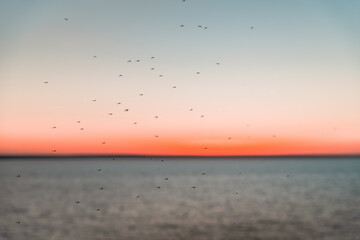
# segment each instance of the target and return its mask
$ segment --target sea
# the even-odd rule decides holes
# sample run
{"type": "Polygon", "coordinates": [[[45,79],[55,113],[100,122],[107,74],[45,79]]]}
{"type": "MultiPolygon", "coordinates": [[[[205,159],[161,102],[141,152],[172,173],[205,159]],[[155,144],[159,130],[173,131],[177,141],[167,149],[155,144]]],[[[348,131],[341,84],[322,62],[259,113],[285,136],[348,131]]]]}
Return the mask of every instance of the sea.
{"type": "Polygon", "coordinates": [[[161,240],[184,239],[242,239],[247,240],[274,239],[293,239],[360,240],[360,157],[341,157],[221,158],[113,157],[69,158],[0,158],[0,240],[108,240],[157,239],[161,240]]]}

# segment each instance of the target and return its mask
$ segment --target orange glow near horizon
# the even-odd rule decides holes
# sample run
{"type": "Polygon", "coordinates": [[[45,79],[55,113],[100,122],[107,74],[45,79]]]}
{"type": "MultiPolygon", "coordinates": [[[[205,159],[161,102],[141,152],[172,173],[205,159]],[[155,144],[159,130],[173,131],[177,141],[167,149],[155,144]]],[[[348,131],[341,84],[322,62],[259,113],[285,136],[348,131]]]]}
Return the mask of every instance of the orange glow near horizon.
{"type": "Polygon", "coordinates": [[[163,139],[159,136],[157,139],[154,135],[154,139],[130,139],[126,138],[110,139],[106,141],[99,141],[94,138],[78,141],[76,138],[70,141],[66,139],[21,139],[23,140],[9,139],[6,141],[0,140],[0,155],[82,155],[145,155],[194,156],[254,156],[259,155],[263,156],[280,155],[323,155],[360,154],[359,146],[360,142],[350,143],[343,142],[342,144],[334,142],[301,141],[292,139],[262,138],[264,139],[248,139],[226,138],[208,141],[201,140],[197,141],[182,139],[163,139]]]}

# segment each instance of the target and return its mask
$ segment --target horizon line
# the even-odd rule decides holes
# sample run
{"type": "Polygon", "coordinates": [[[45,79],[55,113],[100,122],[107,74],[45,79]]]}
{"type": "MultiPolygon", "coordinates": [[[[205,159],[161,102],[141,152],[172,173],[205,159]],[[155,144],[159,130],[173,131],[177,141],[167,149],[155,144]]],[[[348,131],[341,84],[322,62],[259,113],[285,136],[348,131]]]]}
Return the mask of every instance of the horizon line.
{"type": "Polygon", "coordinates": [[[159,158],[163,157],[170,158],[220,158],[218,157],[225,158],[305,158],[309,157],[316,158],[329,158],[352,157],[360,157],[360,154],[295,154],[273,155],[162,155],[140,154],[60,154],[56,155],[38,154],[0,154],[0,159],[9,158],[101,158],[105,157],[114,158],[159,158]]]}

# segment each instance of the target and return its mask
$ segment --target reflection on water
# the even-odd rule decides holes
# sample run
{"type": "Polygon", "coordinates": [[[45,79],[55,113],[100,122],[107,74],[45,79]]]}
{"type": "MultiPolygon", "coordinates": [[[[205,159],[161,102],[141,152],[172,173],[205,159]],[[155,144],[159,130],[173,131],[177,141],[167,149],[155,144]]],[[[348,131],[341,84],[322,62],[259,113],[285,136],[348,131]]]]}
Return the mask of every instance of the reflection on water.
{"type": "Polygon", "coordinates": [[[111,160],[103,158],[94,160],[63,160],[59,159],[39,160],[0,160],[0,239],[22,240],[33,239],[43,240],[72,239],[77,240],[118,239],[360,239],[360,158],[311,159],[253,160],[220,159],[212,160],[167,159],[162,158],[150,160],[146,159],[111,160]]]}

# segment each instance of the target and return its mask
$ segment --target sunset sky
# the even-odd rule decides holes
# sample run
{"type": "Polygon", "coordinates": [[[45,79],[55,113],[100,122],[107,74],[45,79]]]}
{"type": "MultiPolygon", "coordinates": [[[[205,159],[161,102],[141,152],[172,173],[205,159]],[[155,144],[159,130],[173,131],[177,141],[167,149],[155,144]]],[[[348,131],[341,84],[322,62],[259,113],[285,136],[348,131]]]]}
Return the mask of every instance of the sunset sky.
{"type": "Polygon", "coordinates": [[[360,1],[266,0],[142,0],[95,0],[23,1],[5,0],[0,3],[0,155],[49,154],[53,155],[72,154],[218,155],[341,154],[360,154],[360,1]]]}

